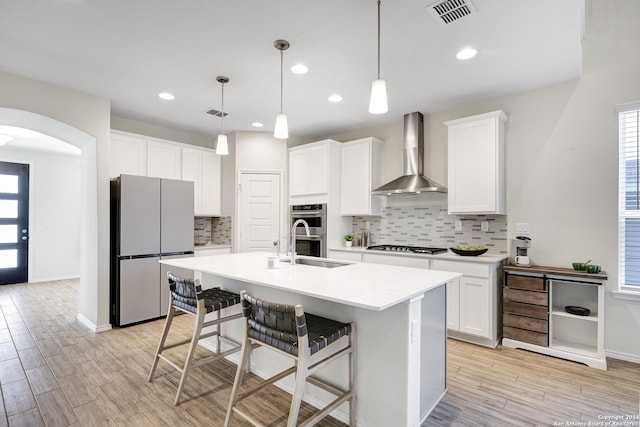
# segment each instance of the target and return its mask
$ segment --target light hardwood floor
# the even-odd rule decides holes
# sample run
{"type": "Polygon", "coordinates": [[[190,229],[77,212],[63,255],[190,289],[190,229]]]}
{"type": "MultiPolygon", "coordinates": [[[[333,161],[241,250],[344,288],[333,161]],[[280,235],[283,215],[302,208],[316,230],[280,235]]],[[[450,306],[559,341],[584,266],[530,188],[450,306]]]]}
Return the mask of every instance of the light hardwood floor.
{"type": "MultiPolygon", "coordinates": [[[[193,370],[185,387],[182,403],[175,408],[172,404],[178,377],[174,370],[161,361],[155,380],[149,384],[146,379],[162,325],[162,320],[96,334],[89,331],[76,320],[78,283],[72,280],[41,283],[0,286],[0,381],[3,404],[1,408],[0,426],[221,426],[235,370],[234,364],[223,361],[193,370]]],[[[598,421],[599,416],[638,415],[640,400],[640,365],[609,359],[609,371],[600,371],[570,362],[518,350],[500,348],[493,350],[449,339],[448,393],[423,426],[502,426],[557,425],[564,421],[598,421]]],[[[277,388],[269,387],[245,405],[263,416],[269,425],[284,425],[289,397],[277,388]]],[[[185,336],[191,334],[191,316],[178,316],[172,329],[185,336]]],[[[321,426],[343,426],[338,421],[328,419],[321,426]]],[[[199,350],[196,358],[207,354],[207,350],[199,350]]],[[[309,408],[305,406],[302,418],[307,416],[309,408]]],[[[234,425],[248,425],[237,419],[234,425]]],[[[622,425],[639,425],[636,421],[622,425]]]]}

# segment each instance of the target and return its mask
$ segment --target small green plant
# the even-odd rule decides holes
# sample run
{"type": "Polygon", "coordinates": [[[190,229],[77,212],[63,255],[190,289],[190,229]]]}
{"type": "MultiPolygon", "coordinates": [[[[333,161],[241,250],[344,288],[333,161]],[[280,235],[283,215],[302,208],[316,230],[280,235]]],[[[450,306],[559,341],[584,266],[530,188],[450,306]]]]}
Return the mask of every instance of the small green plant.
{"type": "Polygon", "coordinates": [[[354,234],[352,233],[348,233],[343,236],[344,240],[349,242],[354,240],[354,234]]]}

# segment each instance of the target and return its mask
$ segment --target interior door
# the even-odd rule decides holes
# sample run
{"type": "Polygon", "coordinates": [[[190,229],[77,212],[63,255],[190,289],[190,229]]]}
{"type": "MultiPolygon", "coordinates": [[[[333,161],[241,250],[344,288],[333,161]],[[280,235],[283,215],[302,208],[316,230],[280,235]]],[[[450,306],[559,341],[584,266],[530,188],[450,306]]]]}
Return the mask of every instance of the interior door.
{"type": "Polygon", "coordinates": [[[24,283],[28,281],[28,246],[29,190],[29,165],[5,162],[0,162],[0,284],[24,283]]]}
{"type": "Polygon", "coordinates": [[[281,175],[277,173],[242,173],[240,179],[238,215],[238,226],[239,234],[237,252],[262,251],[273,251],[273,241],[278,240],[280,236],[285,234],[280,232],[282,214],[281,209],[281,175]]]}

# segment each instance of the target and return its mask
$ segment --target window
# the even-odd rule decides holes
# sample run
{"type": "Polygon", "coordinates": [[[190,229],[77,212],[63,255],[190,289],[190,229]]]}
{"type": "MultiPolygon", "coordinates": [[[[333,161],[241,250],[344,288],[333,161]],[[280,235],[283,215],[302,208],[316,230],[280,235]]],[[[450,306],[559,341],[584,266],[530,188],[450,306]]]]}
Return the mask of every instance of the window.
{"type": "Polygon", "coordinates": [[[640,293],[640,102],[622,104],[618,107],[619,125],[619,261],[619,291],[626,293],[640,293]]]}

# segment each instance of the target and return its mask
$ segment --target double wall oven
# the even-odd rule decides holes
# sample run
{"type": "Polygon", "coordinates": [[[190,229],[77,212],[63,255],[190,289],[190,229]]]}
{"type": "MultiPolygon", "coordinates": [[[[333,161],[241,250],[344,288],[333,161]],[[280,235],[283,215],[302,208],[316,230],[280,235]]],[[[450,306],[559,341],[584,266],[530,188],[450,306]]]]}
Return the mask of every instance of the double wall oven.
{"type": "Polygon", "coordinates": [[[296,251],[298,255],[303,255],[319,257],[327,257],[326,239],[327,229],[327,215],[326,204],[309,204],[307,205],[294,205],[290,206],[290,227],[292,227],[294,222],[299,219],[305,220],[309,226],[310,236],[307,236],[303,226],[299,224],[296,234],[296,251]]]}

